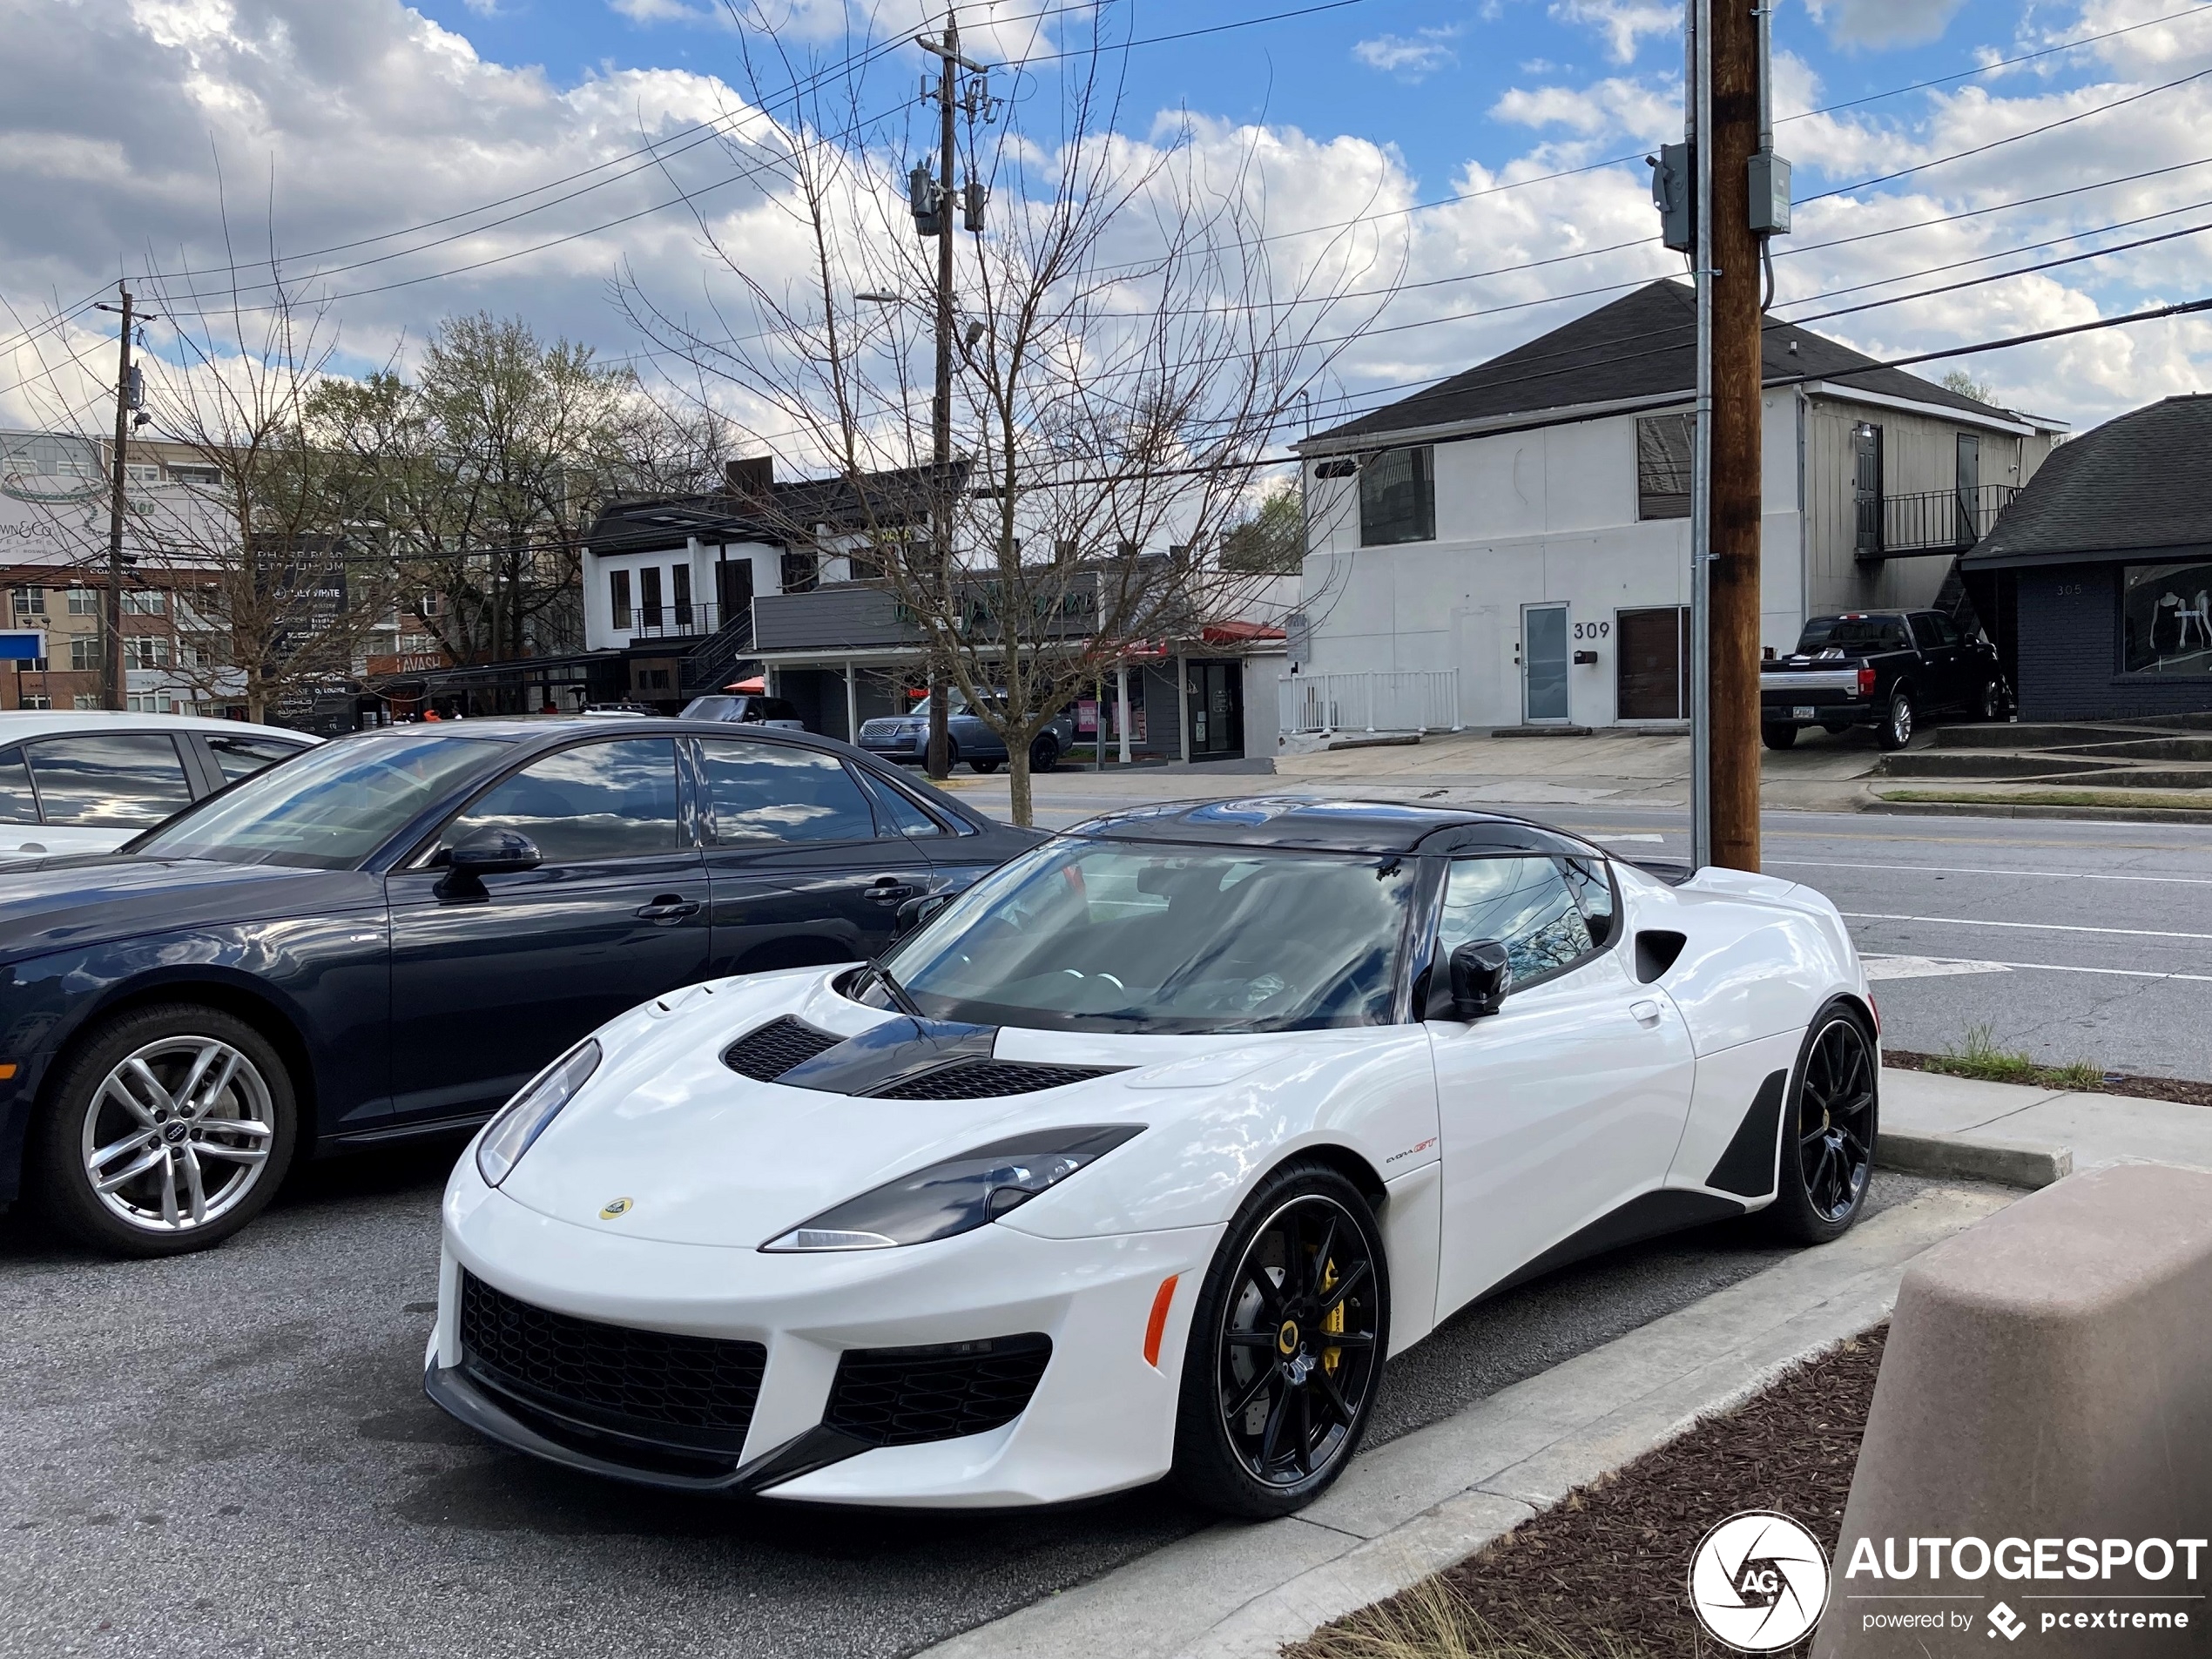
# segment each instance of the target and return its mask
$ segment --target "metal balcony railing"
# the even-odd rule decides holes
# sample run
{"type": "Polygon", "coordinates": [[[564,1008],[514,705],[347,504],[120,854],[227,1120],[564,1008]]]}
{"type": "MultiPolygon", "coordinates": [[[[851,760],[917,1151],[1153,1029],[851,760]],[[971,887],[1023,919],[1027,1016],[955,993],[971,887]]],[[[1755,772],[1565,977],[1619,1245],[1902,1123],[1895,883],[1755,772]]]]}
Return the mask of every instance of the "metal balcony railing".
{"type": "MultiPolygon", "coordinates": [[[[628,631],[633,639],[697,637],[718,633],[724,624],[723,607],[712,602],[636,605],[626,619],[618,615],[614,621],[617,631],[628,631]]],[[[738,614],[749,616],[749,606],[738,614]]]]}
{"type": "Polygon", "coordinates": [[[1860,498],[1857,504],[1856,549],[1860,558],[1879,558],[1896,555],[1965,552],[1986,535],[2019,491],[2017,485],[1989,484],[1971,488],[1860,498]]]}

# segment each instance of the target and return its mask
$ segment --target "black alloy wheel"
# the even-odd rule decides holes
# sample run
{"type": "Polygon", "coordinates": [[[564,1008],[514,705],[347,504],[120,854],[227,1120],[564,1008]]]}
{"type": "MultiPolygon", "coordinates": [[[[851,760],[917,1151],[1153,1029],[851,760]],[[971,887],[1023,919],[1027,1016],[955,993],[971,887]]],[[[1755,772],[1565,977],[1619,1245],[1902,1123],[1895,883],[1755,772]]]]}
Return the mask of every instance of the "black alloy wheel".
{"type": "Polygon", "coordinates": [[[995,772],[1001,764],[1000,760],[989,759],[972,759],[968,763],[972,772],[979,775],[986,775],[995,772]]]}
{"type": "Polygon", "coordinates": [[[1058,743],[1049,732],[1039,736],[1031,743],[1029,764],[1032,773],[1049,772],[1055,770],[1060,753],[1058,743]]]}
{"type": "Polygon", "coordinates": [[[1300,1163],[1275,1172],[1248,1201],[1218,1252],[1194,1313],[1178,1414],[1174,1479],[1188,1497],[1224,1513],[1261,1519],[1289,1514],[1308,1503],[1334,1480],[1355,1450],[1367,1422],[1386,1345],[1388,1285],[1379,1228],[1365,1199],[1342,1175],[1324,1165],[1300,1163]]]}
{"type": "Polygon", "coordinates": [[[1802,1243],[1824,1243],[1838,1237],[1852,1224],[1864,1207],[1871,1177],[1878,1119],[1878,1069],[1874,1044],[1862,1013],[1840,999],[1827,1005],[1811,1024],[1797,1069],[1793,1109],[1785,1115],[1778,1196],[1770,1213],[1784,1235],[1802,1243]]]}
{"type": "Polygon", "coordinates": [[[1908,692],[1899,690],[1892,694],[1885,719],[1878,732],[1879,747],[1887,751],[1901,750],[1908,745],[1915,729],[1915,711],[1912,700],[1908,692]]]}
{"type": "Polygon", "coordinates": [[[1761,726],[1761,738],[1766,747],[1778,751],[1787,750],[1794,746],[1797,738],[1799,729],[1793,725],[1766,724],[1761,726]]]}

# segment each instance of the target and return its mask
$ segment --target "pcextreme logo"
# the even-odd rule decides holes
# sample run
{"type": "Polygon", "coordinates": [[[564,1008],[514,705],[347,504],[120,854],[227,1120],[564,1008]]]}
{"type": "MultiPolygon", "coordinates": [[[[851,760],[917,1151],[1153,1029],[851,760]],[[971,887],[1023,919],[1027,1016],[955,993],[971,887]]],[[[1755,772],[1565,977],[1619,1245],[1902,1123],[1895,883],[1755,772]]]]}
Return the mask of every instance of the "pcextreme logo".
{"type": "Polygon", "coordinates": [[[1802,1639],[1817,1624],[1828,1598],[1828,1561],[1820,1542],[1797,1521],[1773,1512],[1750,1511],[1730,1516],[1709,1531],[1692,1556],[1689,1581],[1689,1600],[1698,1621],[1716,1641],[1739,1652],[1761,1654],[1780,1651],[1802,1639]]]}
{"type": "Polygon", "coordinates": [[[1838,1594],[1857,1606],[1852,1614],[1864,1630],[1981,1632],[1990,1639],[2014,1643],[2024,1635],[2091,1631],[2189,1632],[2203,1629],[2201,1575],[2209,1545],[2206,1539],[2001,1538],[1993,1544],[1979,1537],[1871,1538],[1862,1536],[1851,1547],[1838,1594]],[[2022,1586],[2003,1594],[2029,1604],[2024,1613],[2000,1598],[1976,1619],[1974,1588],[1991,1578],[2022,1586]]]}

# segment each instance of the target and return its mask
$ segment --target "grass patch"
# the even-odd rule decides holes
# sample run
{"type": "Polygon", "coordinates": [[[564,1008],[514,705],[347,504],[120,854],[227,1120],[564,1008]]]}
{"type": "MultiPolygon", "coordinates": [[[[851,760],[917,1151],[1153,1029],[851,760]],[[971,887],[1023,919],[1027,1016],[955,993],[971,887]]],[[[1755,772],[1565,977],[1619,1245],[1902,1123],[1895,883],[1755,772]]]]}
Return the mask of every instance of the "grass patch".
{"type": "Polygon", "coordinates": [[[2040,789],[2006,792],[1971,791],[1905,789],[1876,792],[1878,799],[1887,801],[1985,805],[2017,805],[2212,811],[2212,789],[2201,792],[2159,792],[2139,791],[2040,789]]]}
{"type": "Polygon", "coordinates": [[[1917,1069],[1974,1079],[2078,1091],[2095,1090],[2101,1086],[2106,1074],[2099,1063],[2081,1058],[2060,1066],[2046,1065],[2020,1052],[2002,1049],[1996,1045],[1993,1025],[1982,1023],[1968,1027],[1960,1051],[1920,1055],[1917,1069]]]}

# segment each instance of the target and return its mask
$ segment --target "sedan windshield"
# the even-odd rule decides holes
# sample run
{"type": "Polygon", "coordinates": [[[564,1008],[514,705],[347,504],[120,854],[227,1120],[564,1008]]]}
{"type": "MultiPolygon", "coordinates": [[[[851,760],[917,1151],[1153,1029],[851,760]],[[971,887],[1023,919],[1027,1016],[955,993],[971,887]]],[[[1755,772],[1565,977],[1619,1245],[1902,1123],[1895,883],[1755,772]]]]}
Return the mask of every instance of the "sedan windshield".
{"type": "Polygon", "coordinates": [[[1073,840],[1040,846],[978,884],[892,954],[887,965],[922,1013],[941,1019],[1096,1031],[1259,1032],[1387,1023],[1414,886],[1413,865],[1398,858],[1073,840]]]}
{"type": "Polygon", "coordinates": [[[353,868],[385,844],[450,784],[507,750],[505,742],[413,731],[341,738],[246,779],[141,837],[124,850],[139,856],[201,859],[327,869],[353,868]]]}

